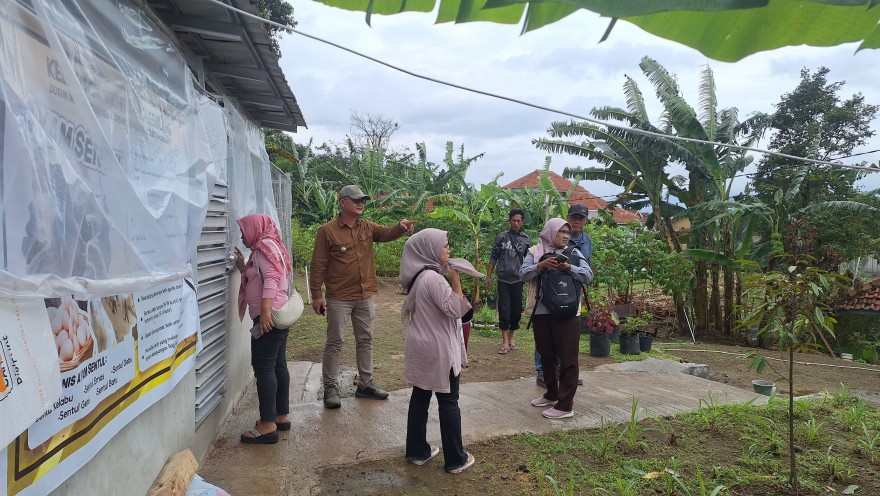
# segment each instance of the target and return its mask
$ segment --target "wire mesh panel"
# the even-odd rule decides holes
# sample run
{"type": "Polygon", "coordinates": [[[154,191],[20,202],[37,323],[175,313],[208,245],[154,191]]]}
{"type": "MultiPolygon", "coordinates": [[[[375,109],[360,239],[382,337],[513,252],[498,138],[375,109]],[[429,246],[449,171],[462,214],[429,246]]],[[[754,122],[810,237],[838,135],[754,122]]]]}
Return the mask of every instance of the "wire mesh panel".
{"type": "Polygon", "coordinates": [[[272,181],[272,185],[275,203],[278,214],[282,239],[285,244],[291,252],[292,240],[292,230],[291,226],[292,210],[292,188],[290,175],[284,172],[273,164],[271,167],[272,181]]]}

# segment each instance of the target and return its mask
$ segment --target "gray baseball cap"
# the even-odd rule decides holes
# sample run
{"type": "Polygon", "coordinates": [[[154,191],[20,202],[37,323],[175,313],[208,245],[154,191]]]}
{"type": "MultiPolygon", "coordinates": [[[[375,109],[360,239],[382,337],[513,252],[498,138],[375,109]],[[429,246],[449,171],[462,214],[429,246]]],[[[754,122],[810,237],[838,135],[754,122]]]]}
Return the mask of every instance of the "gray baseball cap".
{"type": "Polygon", "coordinates": [[[371,198],[364,193],[357,185],[348,185],[339,190],[339,198],[348,197],[352,198],[354,200],[365,198],[369,200],[371,198]]]}
{"type": "Polygon", "coordinates": [[[588,209],[583,205],[579,204],[570,205],[567,216],[576,215],[580,215],[585,217],[589,217],[588,213],[588,209]]]}

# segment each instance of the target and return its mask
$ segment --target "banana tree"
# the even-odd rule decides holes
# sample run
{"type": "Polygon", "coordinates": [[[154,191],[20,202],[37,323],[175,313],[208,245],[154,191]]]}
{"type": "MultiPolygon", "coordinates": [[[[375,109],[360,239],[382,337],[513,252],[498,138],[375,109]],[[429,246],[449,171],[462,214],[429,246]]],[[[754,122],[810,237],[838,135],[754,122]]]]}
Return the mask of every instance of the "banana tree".
{"type": "MultiPolygon", "coordinates": [[[[651,205],[654,224],[670,247],[680,251],[680,245],[668,217],[682,208],[666,201],[664,192],[671,183],[680,184],[683,179],[670,177],[665,169],[671,160],[685,161],[693,160],[688,149],[669,139],[646,136],[622,129],[600,126],[582,122],[554,122],[548,131],[550,138],[533,140],[533,144],[539,149],[553,153],[564,153],[593,160],[605,167],[566,167],[563,174],[567,178],[582,180],[603,180],[624,188],[618,199],[626,201],[628,207],[636,210],[651,205]],[[570,141],[573,136],[579,141],[570,141]]],[[[643,96],[636,82],[627,76],[624,85],[624,93],[627,103],[627,109],[608,107],[593,109],[590,113],[598,119],[617,121],[634,128],[664,134],[670,130],[658,128],[651,123],[647,113],[643,96]]]]}
{"type": "MultiPolygon", "coordinates": [[[[824,47],[860,41],[859,49],[880,48],[880,11],[875,0],[729,0],[722,2],[714,0],[656,0],[649,2],[594,0],[491,0],[475,2],[464,0],[440,0],[436,23],[484,21],[505,24],[516,24],[522,21],[522,33],[554,23],[581,9],[593,12],[609,19],[609,25],[602,40],[608,37],[618,19],[631,23],[651,34],[695,48],[712,59],[734,62],[754,53],[786,46],[806,45],[824,47]]],[[[317,0],[327,5],[366,13],[366,21],[369,25],[372,14],[395,14],[405,12],[435,12],[435,0],[372,0],[368,2],[356,0],[317,0]]]]}
{"type": "MultiPolygon", "coordinates": [[[[653,85],[657,96],[664,108],[663,121],[678,136],[707,141],[715,141],[725,144],[755,145],[769,124],[769,115],[758,113],[740,122],[736,108],[719,110],[716,95],[716,87],[712,70],[707,66],[701,71],[699,90],[699,114],[683,98],[675,77],[656,61],[645,56],[640,63],[641,70],[653,85]]],[[[739,150],[705,143],[688,142],[680,145],[690,151],[681,161],[689,172],[689,184],[687,192],[670,185],[670,191],[691,208],[711,200],[726,201],[730,199],[733,179],[752,159],[739,150]]],[[[734,290],[734,276],[729,267],[722,266],[725,299],[722,307],[718,265],[708,266],[705,260],[698,260],[695,266],[696,290],[694,298],[694,306],[698,327],[709,328],[710,309],[716,324],[723,327],[728,334],[732,333],[734,290]],[[710,267],[713,287],[711,302],[707,277],[710,267]]],[[[693,227],[688,246],[721,252],[730,258],[733,248],[733,226],[729,224],[716,224],[705,222],[712,215],[704,210],[692,210],[690,216],[693,227]]]]}
{"type": "MultiPolygon", "coordinates": [[[[497,184],[497,175],[492,181],[477,188],[468,183],[461,193],[437,195],[438,206],[428,215],[429,218],[441,220],[445,223],[464,226],[469,238],[468,243],[472,243],[474,255],[473,263],[477,270],[481,270],[480,243],[480,238],[487,234],[487,228],[491,223],[492,218],[499,212],[498,194],[500,189],[497,184]]],[[[480,300],[480,284],[475,284],[471,301],[473,305],[480,300]]]]}

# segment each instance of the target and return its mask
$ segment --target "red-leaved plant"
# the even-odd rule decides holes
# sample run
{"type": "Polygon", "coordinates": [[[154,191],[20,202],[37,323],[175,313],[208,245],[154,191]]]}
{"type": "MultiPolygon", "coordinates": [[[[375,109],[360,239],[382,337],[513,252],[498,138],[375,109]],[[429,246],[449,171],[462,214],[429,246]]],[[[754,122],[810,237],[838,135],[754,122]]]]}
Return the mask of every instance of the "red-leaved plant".
{"type": "Polygon", "coordinates": [[[590,333],[605,333],[609,334],[613,333],[615,325],[618,325],[618,317],[610,303],[605,298],[594,298],[591,299],[587,314],[584,319],[583,325],[590,333]]]}

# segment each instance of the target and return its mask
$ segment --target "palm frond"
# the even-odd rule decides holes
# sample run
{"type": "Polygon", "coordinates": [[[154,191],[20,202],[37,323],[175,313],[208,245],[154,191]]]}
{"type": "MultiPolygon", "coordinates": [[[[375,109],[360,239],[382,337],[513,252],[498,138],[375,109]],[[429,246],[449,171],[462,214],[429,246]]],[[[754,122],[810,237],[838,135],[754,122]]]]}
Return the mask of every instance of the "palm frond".
{"type": "Polygon", "coordinates": [[[680,93],[678,85],[674,75],[670,74],[666,69],[655,60],[645,56],[642,60],[639,65],[645,75],[654,86],[657,93],[667,93],[677,95],[680,93]]]}
{"type": "Polygon", "coordinates": [[[563,172],[563,176],[570,179],[581,180],[591,180],[606,181],[619,186],[624,187],[634,179],[631,175],[624,175],[602,168],[566,168],[563,172]]]}
{"type": "Polygon", "coordinates": [[[867,213],[876,214],[880,214],[880,209],[874,207],[860,202],[852,201],[828,201],[811,204],[799,210],[799,213],[808,215],[813,214],[822,213],[830,211],[839,211],[852,214],[863,214],[867,213]]]}
{"type": "Polygon", "coordinates": [[[626,80],[624,84],[624,94],[629,112],[633,114],[643,121],[649,121],[648,115],[646,109],[643,95],[638,85],[633,79],[628,76],[625,76],[626,80]]]}
{"type": "Polygon", "coordinates": [[[705,131],[708,139],[714,141],[716,140],[717,115],[717,103],[716,88],[713,73],[710,66],[706,65],[701,72],[699,90],[700,120],[705,131]]]}

